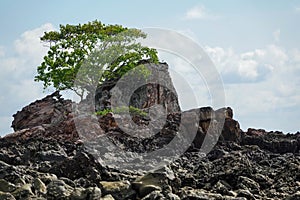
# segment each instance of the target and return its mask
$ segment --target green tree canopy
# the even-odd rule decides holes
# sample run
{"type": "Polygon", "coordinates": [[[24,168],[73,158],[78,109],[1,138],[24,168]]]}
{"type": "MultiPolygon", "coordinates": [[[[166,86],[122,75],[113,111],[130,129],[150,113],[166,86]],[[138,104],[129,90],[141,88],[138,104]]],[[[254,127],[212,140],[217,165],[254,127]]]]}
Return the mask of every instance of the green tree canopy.
{"type": "Polygon", "coordinates": [[[119,25],[106,25],[98,21],[93,21],[85,24],[73,25],[60,25],[60,30],[47,32],[41,37],[41,41],[49,44],[49,50],[42,63],[37,69],[37,74],[34,81],[42,81],[45,87],[53,86],[58,90],[63,90],[70,89],[76,92],[82,99],[86,92],[88,93],[95,89],[92,86],[98,85],[109,79],[119,78],[124,74],[138,65],[140,60],[145,59],[154,62],[158,62],[157,50],[143,46],[136,40],[145,38],[146,34],[137,29],[131,29],[125,28],[119,25]],[[84,69],[80,71],[80,78],[81,84],[74,84],[78,72],[83,64],[86,65],[84,69]]]}

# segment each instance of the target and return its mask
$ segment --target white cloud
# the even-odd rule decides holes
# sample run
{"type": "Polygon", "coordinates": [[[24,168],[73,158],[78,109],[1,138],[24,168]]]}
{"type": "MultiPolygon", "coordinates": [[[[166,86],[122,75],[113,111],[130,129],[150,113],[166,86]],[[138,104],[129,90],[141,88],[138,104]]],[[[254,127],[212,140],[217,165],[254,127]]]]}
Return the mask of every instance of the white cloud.
{"type": "Polygon", "coordinates": [[[16,40],[14,44],[16,52],[22,56],[28,56],[34,59],[39,61],[42,56],[45,55],[47,49],[44,47],[40,40],[40,37],[47,31],[54,30],[54,28],[51,23],[47,23],[38,28],[24,32],[19,39],[16,40]]]}
{"type": "Polygon", "coordinates": [[[258,74],[257,67],[258,67],[258,63],[254,60],[242,60],[239,62],[238,71],[239,75],[244,76],[252,80],[253,79],[257,78],[258,74]]]}
{"type": "MultiPolygon", "coordinates": [[[[10,131],[11,116],[24,106],[33,101],[44,96],[41,84],[34,82],[34,78],[37,66],[41,63],[43,56],[47,53],[47,48],[39,41],[44,32],[49,31],[54,29],[51,24],[45,24],[40,27],[35,29],[24,32],[14,43],[14,47],[13,52],[2,54],[2,57],[0,56],[0,67],[1,71],[0,78],[0,90],[2,94],[0,100],[1,109],[0,117],[2,121],[6,119],[6,123],[0,123],[0,135],[10,131]]],[[[1,56],[1,48],[0,50],[0,54],[1,56]]]]}
{"type": "Polygon", "coordinates": [[[269,45],[264,48],[254,50],[242,53],[237,53],[232,49],[226,49],[219,47],[205,47],[205,49],[221,73],[225,83],[226,102],[236,110],[236,117],[242,124],[243,129],[253,126],[274,130],[279,129],[293,132],[297,131],[297,122],[296,113],[300,111],[300,51],[296,49],[288,51],[281,47],[276,45],[269,45]]]}
{"type": "Polygon", "coordinates": [[[277,30],[273,32],[273,37],[275,41],[275,42],[279,42],[280,41],[280,37],[281,31],[282,30],[278,29],[277,30]]]}
{"type": "Polygon", "coordinates": [[[274,45],[270,45],[266,47],[266,56],[262,58],[266,61],[264,62],[269,62],[271,64],[275,66],[281,66],[285,65],[289,58],[289,56],[284,48],[274,45]]]}
{"type": "Polygon", "coordinates": [[[164,59],[168,63],[169,67],[169,72],[172,78],[173,83],[177,93],[178,93],[179,100],[182,110],[186,110],[198,107],[200,105],[210,105],[212,104],[209,98],[208,99],[209,93],[206,83],[204,79],[190,63],[177,55],[171,53],[163,52],[159,52],[159,57],[164,59]]]}
{"type": "Polygon", "coordinates": [[[300,7],[297,7],[295,8],[296,12],[300,12],[300,7]]]}
{"type": "MultiPolygon", "coordinates": [[[[235,118],[241,123],[241,127],[245,130],[250,127],[259,128],[264,128],[268,130],[283,130],[286,132],[295,132],[299,129],[295,110],[300,112],[300,61],[290,59],[297,56],[300,51],[296,50],[288,52],[281,47],[274,45],[269,45],[264,48],[251,50],[253,51],[238,53],[231,48],[226,49],[219,47],[206,47],[210,56],[219,68],[222,77],[226,79],[224,83],[226,99],[226,106],[231,106],[235,112],[235,118]]],[[[184,109],[196,107],[190,104],[189,99],[193,94],[196,95],[198,106],[204,106],[211,105],[212,97],[208,95],[208,90],[205,83],[198,82],[199,87],[195,87],[191,85],[192,90],[187,92],[181,80],[174,84],[180,97],[183,97],[184,103],[180,102],[184,109]]],[[[175,70],[184,73],[184,79],[189,81],[191,80],[195,81],[195,77],[188,70],[184,69],[188,64],[179,61],[175,57],[172,61],[167,60],[171,67],[174,65],[175,70]]],[[[200,76],[196,77],[199,81],[200,76]]],[[[178,80],[172,79],[176,82],[178,80]]]]}
{"type": "Polygon", "coordinates": [[[196,19],[214,19],[218,17],[214,15],[213,15],[202,5],[199,5],[195,6],[188,10],[185,15],[185,19],[189,20],[196,19]]]}
{"type": "Polygon", "coordinates": [[[206,51],[211,58],[222,75],[226,77],[232,77],[232,79],[238,79],[238,81],[254,81],[265,76],[267,72],[271,72],[274,68],[283,66],[288,61],[288,57],[285,50],[278,46],[274,45],[270,45],[262,49],[255,49],[255,50],[239,54],[234,52],[234,50],[230,48],[228,49],[224,49],[220,47],[205,47],[206,51]]]}
{"type": "MultiPolygon", "coordinates": [[[[295,132],[299,129],[297,113],[300,113],[300,51],[297,49],[291,50],[287,50],[277,44],[272,44],[264,47],[242,52],[238,52],[231,48],[216,47],[206,46],[204,49],[212,60],[220,73],[224,83],[226,99],[226,106],[231,106],[235,112],[235,118],[241,123],[241,127],[245,130],[249,127],[264,128],[268,130],[281,130],[295,132]]],[[[177,72],[181,72],[184,80],[173,79],[179,96],[182,109],[194,108],[195,106],[190,100],[193,94],[196,96],[198,106],[205,106],[212,105],[215,97],[210,96],[211,92],[205,81],[207,77],[201,80],[202,77],[190,71],[191,68],[182,60],[176,57],[165,57],[164,60],[177,72]],[[183,80],[190,84],[191,88],[187,92],[187,87],[183,80]]],[[[176,48],[177,42],[171,44],[176,48]]],[[[188,54],[192,52],[187,50],[188,54]]],[[[215,105],[214,108],[219,108],[215,105]]]]}

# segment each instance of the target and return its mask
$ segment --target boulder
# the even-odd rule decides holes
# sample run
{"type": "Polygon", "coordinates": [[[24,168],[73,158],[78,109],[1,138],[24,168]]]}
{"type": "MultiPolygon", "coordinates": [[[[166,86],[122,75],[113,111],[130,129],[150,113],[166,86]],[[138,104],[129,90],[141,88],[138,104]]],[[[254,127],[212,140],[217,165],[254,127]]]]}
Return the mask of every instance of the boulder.
{"type": "Polygon", "coordinates": [[[65,199],[69,198],[73,190],[73,188],[68,185],[63,182],[65,181],[59,180],[55,180],[53,181],[47,185],[47,199],[65,199]]]}
{"type": "Polygon", "coordinates": [[[64,100],[59,93],[59,91],[57,91],[50,95],[49,95],[42,99],[36,101],[25,107],[20,111],[13,115],[14,119],[12,123],[12,126],[15,132],[6,136],[6,138],[10,138],[11,140],[31,138],[35,137],[40,138],[45,137],[49,138],[53,138],[57,140],[68,141],[74,141],[78,140],[78,134],[75,128],[74,123],[72,119],[72,100],[64,100]]]}
{"type": "Polygon", "coordinates": [[[7,180],[1,179],[0,180],[0,191],[5,192],[10,192],[14,191],[17,187],[13,184],[9,182],[5,181],[7,180]]]}
{"type": "Polygon", "coordinates": [[[174,174],[172,170],[166,166],[163,167],[152,172],[149,172],[143,176],[137,178],[132,184],[133,188],[138,191],[138,193],[140,197],[144,197],[148,195],[150,193],[154,191],[160,191],[164,190],[166,191],[170,190],[170,186],[169,185],[171,181],[175,179],[175,178],[174,174]]]}
{"type": "Polygon", "coordinates": [[[14,196],[12,194],[0,191],[0,200],[16,200],[14,196]]]}
{"type": "Polygon", "coordinates": [[[34,196],[34,195],[31,188],[31,184],[26,184],[22,186],[11,193],[16,199],[24,199],[29,198],[33,196],[34,196]]]}
{"type": "Polygon", "coordinates": [[[100,181],[100,185],[102,189],[104,195],[109,194],[113,194],[111,195],[115,198],[113,199],[121,199],[119,200],[126,199],[131,199],[136,198],[136,193],[131,187],[131,185],[129,181],[100,181]]]}

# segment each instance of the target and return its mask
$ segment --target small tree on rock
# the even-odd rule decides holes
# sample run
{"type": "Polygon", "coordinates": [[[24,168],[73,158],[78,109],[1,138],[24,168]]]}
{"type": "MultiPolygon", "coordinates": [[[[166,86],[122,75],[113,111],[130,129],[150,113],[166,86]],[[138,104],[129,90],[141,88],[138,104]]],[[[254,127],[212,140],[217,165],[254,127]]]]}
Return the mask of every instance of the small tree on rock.
{"type": "Polygon", "coordinates": [[[137,29],[131,29],[125,28],[119,25],[106,25],[98,21],[94,21],[81,25],[60,25],[60,30],[47,32],[41,37],[41,41],[45,42],[49,44],[49,50],[42,63],[37,69],[37,74],[34,81],[42,81],[45,88],[52,86],[58,90],[62,90],[71,89],[82,98],[86,93],[90,93],[95,89],[93,86],[101,84],[106,80],[119,78],[127,72],[137,66],[140,60],[145,59],[154,62],[158,62],[157,50],[143,46],[136,39],[146,38],[146,34],[137,29]],[[84,69],[80,71],[80,84],[73,84],[82,65],[86,65],[84,69]]]}

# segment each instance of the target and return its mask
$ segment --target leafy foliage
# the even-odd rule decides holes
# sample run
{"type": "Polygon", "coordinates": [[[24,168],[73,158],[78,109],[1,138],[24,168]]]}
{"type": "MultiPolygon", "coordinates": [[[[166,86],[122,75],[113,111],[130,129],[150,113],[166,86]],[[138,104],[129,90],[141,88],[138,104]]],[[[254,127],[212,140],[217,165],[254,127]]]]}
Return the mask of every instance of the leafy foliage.
{"type": "Polygon", "coordinates": [[[96,112],[96,115],[103,116],[104,116],[109,113],[111,112],[117,114],[124,114],[129,112],[130,114],[137,115],[144,117],[146,117],[148,114],[142,110],[138,108],[132,106],[126,107],[127,106],[123,106],[121,107],[117,107],[113,109],[107,109],[101,110],[96,112]]]}
{"type": "Polygon", "coordinates": [[[103,24],[99,21],[94,21],[81,25],[60,25],[60,30],[47,32],[41,37],[41,41],[49,44],[49,50],[42,63],[37,69],[37,74],[34,81],[42,81],[45,88],[52,86],[59,90],[72,89],[82,98],[85,92],[90,93],[94,88],[93,86],[98,85],[109,79],[115,79],[119,78],[127,72],[137,66],[140,60],[145,59],[154,62],[158,62],[157,50],[142,46],[136,39],[147,37],[141,30],[125,28],[119,25],[107,25],[103,24]],[[86,67],[80,71],[81,76],[79,80],[81,84],[74,84],[75,79],[77,80],[77,74],[84,63],[86,67]]]}

